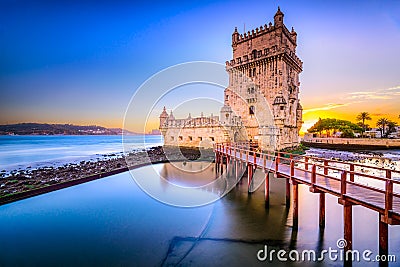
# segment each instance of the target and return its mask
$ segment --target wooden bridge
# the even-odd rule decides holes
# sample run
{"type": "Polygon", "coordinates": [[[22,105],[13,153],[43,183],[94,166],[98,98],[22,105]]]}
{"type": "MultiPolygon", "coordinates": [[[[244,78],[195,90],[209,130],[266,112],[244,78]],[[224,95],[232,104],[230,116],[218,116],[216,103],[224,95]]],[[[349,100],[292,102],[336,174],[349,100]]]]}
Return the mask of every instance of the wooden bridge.
{"type": "Polygon", "coordinates": [[[325,228],[325,194],[330,194],[338,197],[338,203],[343,205],[344,227],[344,237],[347,242],[345,251],[352,250],[352,205],[359,205],[379,213],[379,255],[388,255],[388,225],[400,225],[400,179],[400,171],[398,170],[363,164],[321,158],[280,152],[260,152],[256,150],[256,146],[249,144],[241,144],[225,143],[214,145],[216,167],[222,171],[224,161],[233,171],[238,178],[241,172],[247,174],[249,194],[252,190],[254,173],[257,168],[264,170],[265,174],[265,197],[266,205],[269,206],[269,176],[286,179],[286,205],[290,207],[290,190],[292,190],[293,202],[293,227],[298,228],[298,214],[299,210],[298,185],[303,184],[309,186],[310,192],[319,194],[319,224],[321,228],[325,228]]]}

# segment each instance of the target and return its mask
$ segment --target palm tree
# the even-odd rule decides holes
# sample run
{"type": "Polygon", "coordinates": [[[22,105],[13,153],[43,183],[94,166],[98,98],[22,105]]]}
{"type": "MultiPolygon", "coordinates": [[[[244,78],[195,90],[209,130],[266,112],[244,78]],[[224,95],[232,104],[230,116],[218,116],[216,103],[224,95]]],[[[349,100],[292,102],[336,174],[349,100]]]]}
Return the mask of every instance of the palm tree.
{"type": "Polygon", "coordinates": [[[387,124],[388,129],[387,134],[389,135],[391,133],[396,132],[397,123],[392,121],[389,121],[387,124]]]}
{"type": "Polygon", "coordinates": [[[370,114],[367,112],[361,112],[361,113],[357,115],[356,119],[357,121],[361,121],[362,123],[362,136],[364,136],[364,133],[366,129],[366,126],[365,121],[367,120],[371,120],[370,114]]]}
{"type": "Polygon", "coordinates": [[[381,131],[381,137],[382,139],[385,135],[385,130],[386,126],[390,121],[386,118],[382,118],[378,119],[378,120],[376,124],[378,128],[379,127],[381,131]]]}

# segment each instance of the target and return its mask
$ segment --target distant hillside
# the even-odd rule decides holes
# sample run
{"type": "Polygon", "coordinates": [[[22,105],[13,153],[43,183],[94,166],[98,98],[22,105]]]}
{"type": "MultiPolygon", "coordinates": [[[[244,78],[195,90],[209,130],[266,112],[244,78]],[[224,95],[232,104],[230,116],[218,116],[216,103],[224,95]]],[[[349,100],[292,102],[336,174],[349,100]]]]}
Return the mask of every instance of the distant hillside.
{"type": "MultiPolygon", "coordinates": [[[[107,128],[100,126],[93,125],[89,126],[83,126],[68,124],[53,124],[31,123],[21,123],[17,124],[0,125],[0,135],[120,135],[123,130],[119,128],[107,128]]],[[[125,130],[124,129],[124,133],[128,135],[140,135],[140,133],[136,133],[125,130]]]]}

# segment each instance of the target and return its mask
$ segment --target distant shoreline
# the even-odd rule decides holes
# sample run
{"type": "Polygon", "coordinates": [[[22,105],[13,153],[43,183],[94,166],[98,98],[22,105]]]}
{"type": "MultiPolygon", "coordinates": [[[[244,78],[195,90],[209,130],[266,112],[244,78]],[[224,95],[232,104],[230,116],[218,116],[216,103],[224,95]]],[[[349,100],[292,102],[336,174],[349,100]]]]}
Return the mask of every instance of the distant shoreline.
{"type": "MultiPolygon", "coordinates": [[[[148,135],[148,133],[139,133],[130,131],[126,129],[118,128],[107,128],[102,126],[94,125],[85,125],[63,124],[37,123],[30,122],[25,123],[9,124],[0,125],[0,135],[10,136],[21,135],[37,135],[41,136],[56,135],[122,135],[148,135]]],[[[153,130],[152,134],[159,133],[159,130],[153,130]]]]}
{"type": "MultiPolygon", "coordinates": [[[[121,133],[109,134],[4,134],[0,133],[0,136],[24,136],[41,136],[45,137],[52,136],[122,136],[122,134],[121,133]]],[[[133,134],[125,133],[124,136],[161,136],[161,134],[145,134],[137,133],[133,134]]]]}

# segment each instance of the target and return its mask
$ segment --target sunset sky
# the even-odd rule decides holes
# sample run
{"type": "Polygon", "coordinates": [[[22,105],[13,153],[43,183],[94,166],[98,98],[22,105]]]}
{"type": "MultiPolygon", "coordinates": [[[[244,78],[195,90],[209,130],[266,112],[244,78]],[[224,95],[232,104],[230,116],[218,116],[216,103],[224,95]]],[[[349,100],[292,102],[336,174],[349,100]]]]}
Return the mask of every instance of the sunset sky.
{"type": "MultiPolygon", "coordinates": [[[[24,122],[70,123],[83,125],[94,124],[110,127],[122,127],[124,113],[135,90],[152,75],[175,64],[192,61],[209,61],[223,63],[231,58],[231,35],[236,25],[241,33],[272,21],[278,5],[285,14],[284,21],[289,30],[293,25],[298,34],[298,55],[305,64],[301,77],[300,97],[304,110],[304,129],[309,128],[318,118],[335,117],[354,121],[358,112],[368,111],[373,119],[369,124],[374,126],[378,117],[386,117],[399,122],[400,108],[400,1],[175,1],[136,3],[128,1],[0,1],[0,124],[24,122]]],[[[142,126],[138,125],[129,130],[143,131],[142,126]]],[[[159,127],[155,121],[146,130],[159,127]]],[[[192,115],[199,115],[201,110],[195,109],[192,115]]],[[[215,94],[222,100],[221,89],[215,94]]]]}

